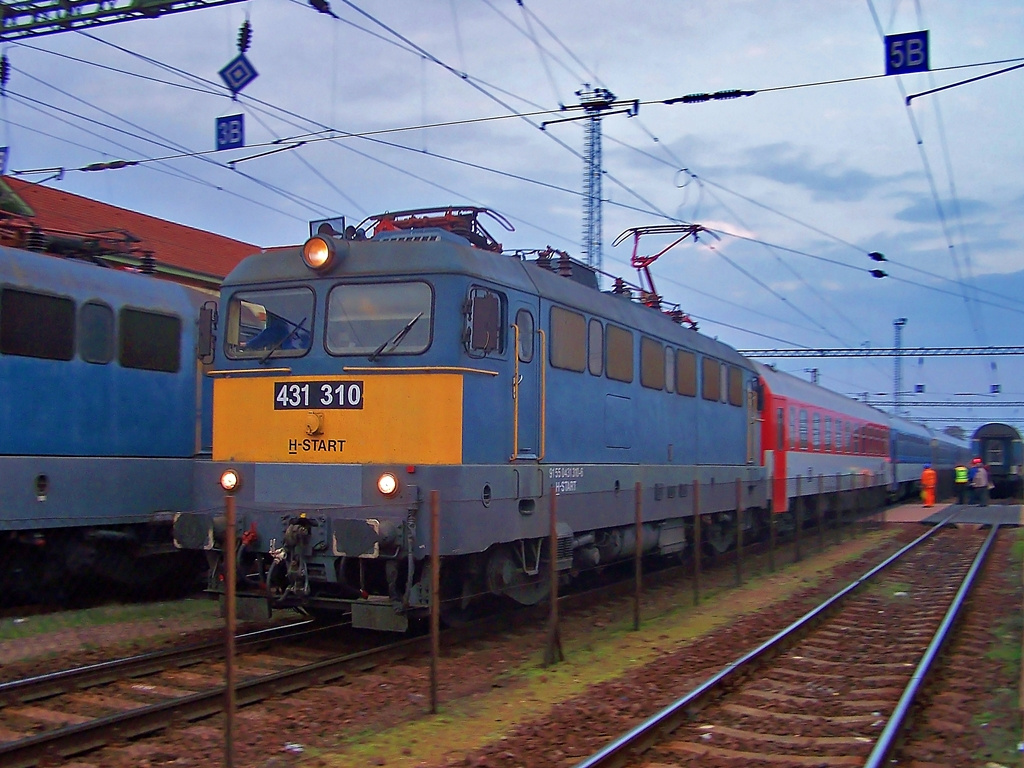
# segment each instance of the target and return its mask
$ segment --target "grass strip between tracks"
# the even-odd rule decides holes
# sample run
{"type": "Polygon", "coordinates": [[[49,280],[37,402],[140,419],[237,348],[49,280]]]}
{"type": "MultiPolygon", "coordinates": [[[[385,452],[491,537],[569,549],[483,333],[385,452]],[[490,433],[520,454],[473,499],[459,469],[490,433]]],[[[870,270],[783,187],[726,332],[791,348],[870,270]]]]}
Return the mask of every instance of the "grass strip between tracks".
{"type": "Polygon", "coordinates": [[[547,669],[542,666],[542,652],[534,653],[524,665],[506,670],[499,684],[486,693],[446,703],[442,698],[438,716],[424,716],[386,730],[369,729],[351,735],[332,749],[309,749],[307,755],[318,757],[320,764],[338,768],[373,766],[412,768],[416,766],[444,764],[448,757],[459,763],[464,755],[509,735],[519,723],[541,719],[554,705],[585,693],[589,686],[624,676],[632,670],[655,662],[659,656],[676,651],[683,645],[746,614],[762,610],[826,579],[834,568],[886,543],[895,531],[876,531],[821,552],[808,553],[800,563],[786,565],[775,573],[750,574],[742,587],[707,588],[699,607],[693,607],[688,585],[678,591],[683,599],[666,608],[653,608],[660,603],[655,596],[646,608],[640,633],[632,632],[631,609],[623,609],[615,623],[600,627],[563,617],[562,640],[566,661],[547,669]]]}

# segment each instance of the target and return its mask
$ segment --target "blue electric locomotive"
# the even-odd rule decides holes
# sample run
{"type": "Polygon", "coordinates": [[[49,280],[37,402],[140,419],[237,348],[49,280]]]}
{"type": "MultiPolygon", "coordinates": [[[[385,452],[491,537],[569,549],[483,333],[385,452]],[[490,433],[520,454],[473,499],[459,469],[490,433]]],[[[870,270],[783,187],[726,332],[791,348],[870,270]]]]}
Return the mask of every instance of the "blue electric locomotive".
{"type": "Polygon", "coordinates": [[[369,229],[316,235],[300,247],[264,252],[245,259],[222,283],[221,328],[214,371],[213,462],[198,464],[197,488],[203,508],[176,516],[174,535],[179,547],[207,551],[211,564],[210,589],[221,590],[223,521],[216,479],[227,466],[238,470],[240,605],[350,611],[355,626],[400,630],[429,606],[429,574],[423,564],[430,550],[426,493],[441,491],[442,599],[446,611],[457,611],[490,594],[534,604],[548,592],[545,542],[549,526],[545,495],[558,492],[558,568],[563,577],[634,553],[634,484],[644,487],[643,548],[647,553],[677,554],[694,544],[692,481],[699,480],[706,543],[722,550],[734,540],[736,524],[751,528],[768,513],[766,474],[759,460],[758,376],[751,363],[728,347],[623,294],[601,292],[595,272],[564,254],[545,252],[532,259],[505,253],[481,225],[482,209],[468,207],[401,212],[371,218],[369,229]],[[738,500],[746,513],[737,521],[738,500]]]}
{"type": "Polygon", "coordinates": [[[136,592],[197,572],[194,559],[175,552],[169,535],[173,512],[192,507],[193,459],[210,448],[212,417],[208,385],[201,374],[198,332],[200,311],[215,295],[149,276],[58,257],[3,247],[0,251],[0,559],[0,594],[7,600],[60,599],[75,588],[87,592],[112,583],[136,592]]]}

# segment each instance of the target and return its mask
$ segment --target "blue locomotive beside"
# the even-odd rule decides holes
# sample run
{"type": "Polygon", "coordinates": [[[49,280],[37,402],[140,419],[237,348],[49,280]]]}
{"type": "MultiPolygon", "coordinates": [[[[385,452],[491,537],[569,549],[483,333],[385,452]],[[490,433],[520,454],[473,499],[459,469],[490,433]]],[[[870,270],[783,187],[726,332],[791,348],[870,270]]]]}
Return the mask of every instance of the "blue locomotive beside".
{"type": "Polygon", "coordinates": [[[980,458],[988,469],[991,483],[995,486],[992,491],[993,497],[1020,497],[1022,493],[1022,467],[1024,463],[1024,443],[1018,430],[1010,425],[998,423],[989,423],[978,428],[972,436],[971,443],[974,456],[980,458]]]}
{"type": "Polygon", "coordinates": [[[60,599],[76,589],[87,592],[111,583],[137,592],[194,571],[194,562],[175,553],[170,538],[171,513],[192,507],[193,460],[211,447],[212,419],[209,390],[197,358],[200,309],[216,295],[142,275],[89,263],[5,247],[0,249],[0,563],[0,593],[7,599],[60,599]]]}
{"type": "Polygon", "coordinates": [[[558,568],[564,578],[587,568],[629,557],[634,551],[635,483],[644,486],[643,549],[647,553],[678,554],[694,545],[692,482],[700,481],[703,544],[721,550],[734,541],[736,524],[750,529],[767,514],[765,473],[759,462],[758,376],[752,364],[732,349],[617,291],[603,292],[593,271],[564,254],[547,251],[531,257],[505,253],[479,221],[486,210],[466,207],[401,212],[371,218],[366,230],[319,234],[298,247],[256,254],[242,262],[222,283],[221,325],[214,379],[213,462],[196,464],[197,509],[176,516],[174,531],[177,546],[209,553],[211,590],[222,589],[223,521],[217,478],[226,467],[238,470],[240,602],[263,606],[348,611],[355,626],[401,630],[429,607],[427,493],[441,490],[442,605],[452,613],[492,595],[533,604],[547,595],[547,493],[558,492],[558,568]],[[737,486],[745,514],[737,520],[737,486]]]}

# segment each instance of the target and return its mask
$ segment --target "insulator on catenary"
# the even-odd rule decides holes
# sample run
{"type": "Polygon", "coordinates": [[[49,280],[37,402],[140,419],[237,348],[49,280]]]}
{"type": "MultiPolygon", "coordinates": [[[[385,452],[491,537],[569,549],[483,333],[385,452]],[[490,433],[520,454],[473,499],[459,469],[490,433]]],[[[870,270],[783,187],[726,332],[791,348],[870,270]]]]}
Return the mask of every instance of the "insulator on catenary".
{"type": "Polygon", "coordinates": [[[238,41],[237,43],[240,53],[244,53],[251,47],[252,33],[252,27],[250,22],[247,18],[241,26],[238,36],[238,41]]]}

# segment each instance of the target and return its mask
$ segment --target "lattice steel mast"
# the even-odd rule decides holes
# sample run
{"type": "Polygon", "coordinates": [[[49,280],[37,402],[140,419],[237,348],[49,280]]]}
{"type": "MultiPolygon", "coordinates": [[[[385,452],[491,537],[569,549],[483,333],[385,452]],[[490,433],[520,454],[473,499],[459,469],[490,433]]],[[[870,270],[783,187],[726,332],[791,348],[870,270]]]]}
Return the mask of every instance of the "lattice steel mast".
{"type": "Polygon", "coordinates": [[[585,125],[585,147],[583,184],[584,194],[583,223],[583,240],[584,252],[587,263],[596,270],[601,271],[603,262],[602,231],[602,163],[601,122],[602,112],[608,110],[615,97],[608,89],[597,88],[590,91],[582,90],[575,92],[588,116],[585,125]]]}
{"type": "Polygon", "coordinates": [[[907,322],[907,318],[899,318],[893,321],[895,332],[895,337],[894,346],[896,350],[896,354],[894,360],[894,415],[902,415],[902,330],[907,322]]]}
{"type": "Polygon", "coordinates": [[[582,110],[586,113],[580,117],[559,119],[543,122],[542,129],[551,124],[581,119],[586,120],[585,131],[583,230],[583,248],[587,264],[600,272],[602,268],[602,176],[601,119],[607,115],[624,113],[631,117],[638,113],[639,101],[616,101],[615,96],[607,89],[598,87],[591,89],[590,84],[584,84],[582,89],[574,93],[580,100],[580,104],[563,108],[563,110],[582,110]]]}

